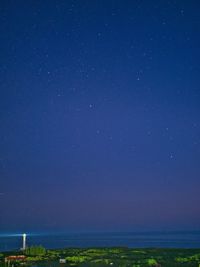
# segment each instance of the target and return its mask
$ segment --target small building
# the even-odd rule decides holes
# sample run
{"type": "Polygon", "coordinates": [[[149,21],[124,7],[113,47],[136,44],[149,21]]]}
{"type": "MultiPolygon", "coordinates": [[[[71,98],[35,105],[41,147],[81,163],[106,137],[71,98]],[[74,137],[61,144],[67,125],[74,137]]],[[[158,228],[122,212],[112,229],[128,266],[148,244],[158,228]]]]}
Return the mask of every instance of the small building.
{"type": "Polygon", "coordinates": [[[66,263],[66,259],[59,259],[59,263],[64,264],[66,263]]]}
{"type": "Polygon", "coordinates": [[[13,255],[5,257],[5,262],[8,263],[14,261],[23,261],[27,258],[26,257],[25,255],[13,255]]]}

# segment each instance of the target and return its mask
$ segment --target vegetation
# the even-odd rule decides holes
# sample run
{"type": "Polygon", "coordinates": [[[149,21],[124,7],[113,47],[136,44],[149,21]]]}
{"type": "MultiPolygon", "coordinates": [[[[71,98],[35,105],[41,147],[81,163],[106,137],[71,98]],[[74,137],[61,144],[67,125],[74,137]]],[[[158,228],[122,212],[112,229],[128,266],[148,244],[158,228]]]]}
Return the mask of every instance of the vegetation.
{"type": "Polygon", "coordinates": [[[42,246],[33,246],[26,248],[26,249],[24,253],[25,255],[30,256],[42,256],[46,254],[46,249],[42,246]]]}
{"type": "Polygon", "coordinates": [[[154,259],[147,259],[147,265],[150,266],[157,266],[158,264],[158,262],[154,259]]]}
{"type": "Polygon", "coordinates": [[[200,249],[142,249],[120,248],[89,248],[85,249],[77,248],[71,248],[56,250],[47,250],[40,246],[32,247],[26,249],[25,253],[21,251],[13,253],[0,253],[0,266],[4,266],[4,257],[11,255],[21,255],[24,253],[26,256],[25,262],[14,262],[14,266],[22,264],[28,266],[37,266],[37,261],[40,262],[38,266],[44,265],[45,266],[61,266],[65,267],[69,266],[86,267],[104,267],[108,266],[119,267],[179,267],[200,267],[200,249]],[[59,265],[59,259],[63,259],[67,262],[59,265]]]}

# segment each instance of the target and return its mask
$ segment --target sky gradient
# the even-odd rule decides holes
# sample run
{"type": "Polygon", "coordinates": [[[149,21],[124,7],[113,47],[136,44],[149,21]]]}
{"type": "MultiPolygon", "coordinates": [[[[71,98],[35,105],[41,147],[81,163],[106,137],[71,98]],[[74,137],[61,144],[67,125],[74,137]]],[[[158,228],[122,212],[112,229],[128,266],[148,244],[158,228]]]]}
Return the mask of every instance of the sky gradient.
{"type": "Polygon", "coordinates": [[[61,0],[27,1],[2,0],[0,4],[0,30],[1,34],[0,53],[1,62],[0,75],[0,231],[135,231],[140,230],[183,229],[200,230],[200,66],[199,62],[200,56],[200,1],[123,0],[87,0],[81,1],[61,0]]]}

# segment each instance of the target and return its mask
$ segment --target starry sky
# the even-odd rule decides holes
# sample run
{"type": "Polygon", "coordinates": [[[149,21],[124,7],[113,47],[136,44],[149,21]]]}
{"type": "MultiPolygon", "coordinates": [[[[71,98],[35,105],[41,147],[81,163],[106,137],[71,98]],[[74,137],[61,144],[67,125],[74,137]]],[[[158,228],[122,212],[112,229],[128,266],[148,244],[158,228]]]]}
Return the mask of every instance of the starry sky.
{"type": "Polygon", "coordinates": [[[2,0],[0,4],[0,30],[1,34],[0,51],[1,64],[0,71],[0,231],[22,231],[27,230],[40,231],[125,231],[175,229],[200,230],[200,138],[200,67],[199,63],[200,53],[200,4],[198,0],[80,0],[17,0],[2,0]]]}

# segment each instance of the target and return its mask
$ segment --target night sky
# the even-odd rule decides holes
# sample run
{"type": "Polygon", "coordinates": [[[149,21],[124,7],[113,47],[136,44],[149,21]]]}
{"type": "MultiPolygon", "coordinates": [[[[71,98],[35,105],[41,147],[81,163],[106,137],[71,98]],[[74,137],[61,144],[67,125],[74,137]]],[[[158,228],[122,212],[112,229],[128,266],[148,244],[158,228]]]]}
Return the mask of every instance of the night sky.
{"type": "Polygon", "coordinates": [[[0,231],[119,231],[200,229],[200,51],[200,2],[196,0],[119,0],[0,0],[0,31],[1,35],[0,52],[0,231]]]}

